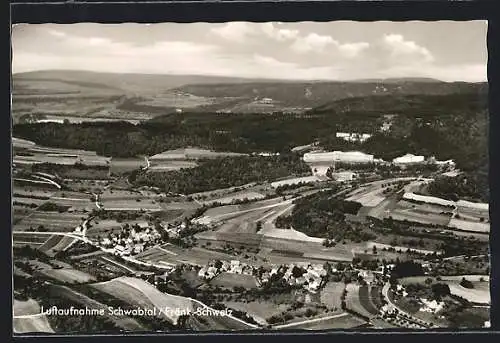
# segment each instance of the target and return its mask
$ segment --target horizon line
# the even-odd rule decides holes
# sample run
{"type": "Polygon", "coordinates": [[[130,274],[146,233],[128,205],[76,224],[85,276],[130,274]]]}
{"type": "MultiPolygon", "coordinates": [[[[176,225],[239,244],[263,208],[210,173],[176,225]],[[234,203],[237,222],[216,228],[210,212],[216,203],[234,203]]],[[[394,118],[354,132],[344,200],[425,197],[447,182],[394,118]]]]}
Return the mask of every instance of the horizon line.
{"type": "Polygon", "coordinates": [[[253,76],[223,75],[217,74],[175,73],[171,72],[161,73],[135,72],[125,72],[103,71],[80,69],[37,69],[39,70],[34,70],[15,72],[11,72],[12,76],[23,74],[42,72],[83,72],[101,74],[128,75],[140,75],[163,76],[192,76],[203,77],[228,78],[250,80],[280,81],[293,82],[369,82],[371,81],[376,82],[390,80],[402,80],[406,79],[427,80],[435,82],[450,83],[458,82],[469,83],[488,83],[488,80],[478,81],[470,81],[460,80],[446,81],[436,78],[428,76],[412,76],[390,77],[382,78],[372,77],[353,79],[306,79],[272,78],[253,76]]]}

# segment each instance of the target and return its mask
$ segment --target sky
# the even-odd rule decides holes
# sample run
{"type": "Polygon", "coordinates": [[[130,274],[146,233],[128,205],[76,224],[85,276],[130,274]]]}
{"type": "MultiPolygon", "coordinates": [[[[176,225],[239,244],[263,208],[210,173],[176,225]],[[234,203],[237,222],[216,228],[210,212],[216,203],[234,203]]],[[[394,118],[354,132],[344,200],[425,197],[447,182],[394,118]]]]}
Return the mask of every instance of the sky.
{"type": "Polygon", "coordinates": [[[486,41],[487,21],[386,22],[367,22],[338,21],[325,23],[311,22],[285,23],[275,22],[261,23],[239,22],[218,23],[104,24],[90,23],[68,24],[18,24],[12,27],[12,73],[51,69],[80,70],[121,73],[173,74],[207,75],[308,80],[347,80],[401,77],[428,77],[448,81],[478,82],[487,80],[487,46],[486,41]]]}

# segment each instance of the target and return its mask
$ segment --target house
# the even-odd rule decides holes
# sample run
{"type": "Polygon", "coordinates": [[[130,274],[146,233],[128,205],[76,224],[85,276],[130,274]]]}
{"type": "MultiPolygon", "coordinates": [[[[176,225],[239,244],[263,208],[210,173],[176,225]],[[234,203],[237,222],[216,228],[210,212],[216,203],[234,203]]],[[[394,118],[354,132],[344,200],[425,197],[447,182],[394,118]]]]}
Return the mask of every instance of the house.
{"type": "Polygon", "coordinates": [[[421,155],[406,154],[404,155],[393,159],[393,164],[400,165],[406,165],[422,163],[425,161],[425,157],[421,155]]]}
{"type": "Polygon", "coordinates": [[[143,251],[144,249],[144,245],[142,244],[136,244],[133,249],[134,254],[135,253],[139,253],[143,251]]]}
{"type": "Polygon", "coordinates": [[[120,254],[122,254],[125,250],[125,246],[121,245],[116,245],[114,248],[114,252],[120,254]]]}
{"type": "Polygon", "coordinates": [[[356,163],[374,163],[374,156],[372,155],[357,151],[349,151],[345,152],[341,151],[334,151],[332,152],[315,152],[305,153],[303,157],[304,162],[310,163],[317,162],[327,162],[331,163],[335,162],[356,163]]]}

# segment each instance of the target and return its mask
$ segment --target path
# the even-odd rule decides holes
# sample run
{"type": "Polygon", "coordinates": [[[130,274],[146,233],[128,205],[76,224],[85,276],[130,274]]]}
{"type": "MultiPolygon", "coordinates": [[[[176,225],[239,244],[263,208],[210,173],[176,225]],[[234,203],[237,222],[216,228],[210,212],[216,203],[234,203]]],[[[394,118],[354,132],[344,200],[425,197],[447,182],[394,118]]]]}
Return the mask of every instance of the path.
{"type": "Polygon", "coordinates": [[[280,329],[287,328],[300,325],[312,323],[315,323],[331,319],[343,317],[348,315],[348,313],[344,312],[339,314],[325,317],[307,320],[291,323],[274,326],[273,325],[273,329],[280,329]]]}

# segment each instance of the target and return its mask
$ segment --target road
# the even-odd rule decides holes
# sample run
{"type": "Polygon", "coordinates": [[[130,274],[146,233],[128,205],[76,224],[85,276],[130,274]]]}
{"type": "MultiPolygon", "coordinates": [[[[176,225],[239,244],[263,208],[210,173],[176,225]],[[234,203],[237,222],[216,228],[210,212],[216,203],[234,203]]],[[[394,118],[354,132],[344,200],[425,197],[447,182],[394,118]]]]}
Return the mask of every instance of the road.
{"type": "Polygon", "coordinates": [[[272,328],[275,329],[281,329],[288,328],[305,324],[321,322],[322,321],[348,316],[348,314],[344,312],[339,314],[325,317],[307,320],[285,324],[273,326],[272,328]]]}
{"type": "Polygon", "coordinates": [[[382,289],[382,293],[388,305],[394,309],[396,309],[399,313],[404,315],[408,317],[413,322],[418,325],[423,327],[424,328],[428,328],[432,326],[431,324],[424,321],[415,317],[411,314],[409,312],[405,311],[399,307],[390,299],[389,295],[390,283],[388,282],[386,283],[385,283],[382,289]]]}

